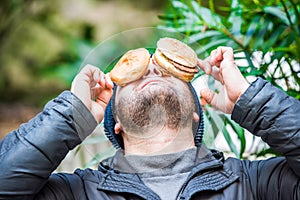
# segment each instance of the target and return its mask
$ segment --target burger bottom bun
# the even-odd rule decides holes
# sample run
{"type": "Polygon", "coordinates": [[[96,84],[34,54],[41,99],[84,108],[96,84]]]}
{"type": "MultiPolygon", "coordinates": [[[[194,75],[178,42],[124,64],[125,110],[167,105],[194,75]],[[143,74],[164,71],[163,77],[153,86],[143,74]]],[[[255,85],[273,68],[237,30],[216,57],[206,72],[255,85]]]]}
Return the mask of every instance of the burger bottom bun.
{"type": "Polygon", "coordinates": [[[124,54],[111,71],[110,74],[110,79],[118,85],[123,86],[130,82],[131,82],[140,78],[144,75],[148,67],[150,60],[150,55],[148,51],[144,48],[141,48],[137,49],[131,50],[124,54]]]}

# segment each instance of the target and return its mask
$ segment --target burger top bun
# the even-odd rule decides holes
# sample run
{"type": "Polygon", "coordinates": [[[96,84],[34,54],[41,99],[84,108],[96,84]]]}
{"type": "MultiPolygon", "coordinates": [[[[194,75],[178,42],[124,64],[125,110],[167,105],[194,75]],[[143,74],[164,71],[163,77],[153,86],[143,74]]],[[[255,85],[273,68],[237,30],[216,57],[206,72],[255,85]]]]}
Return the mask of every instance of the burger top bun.
{"type": "Polygon", "coordinates": [[[112,81],[116,83],[118,85],[123,86],[132,81],[141,78],[146,72],[148,65],[150,61],[150,55],[148,51],[144,48],[141,48],[137,49],[131,50],[124,54],[111,71],[110,73],[110,77],[112,81]]]}
{"type": "Polygon", "coordinates": [[[178,40],[171,38],[161,38],[157,43],[157,48],[161,51],[164,56],[173,61],[177,63],[187,67],[193,68],[198,65],[197,64],[197,55],[194,51],[194,50],[184,43],[178,40]]]}

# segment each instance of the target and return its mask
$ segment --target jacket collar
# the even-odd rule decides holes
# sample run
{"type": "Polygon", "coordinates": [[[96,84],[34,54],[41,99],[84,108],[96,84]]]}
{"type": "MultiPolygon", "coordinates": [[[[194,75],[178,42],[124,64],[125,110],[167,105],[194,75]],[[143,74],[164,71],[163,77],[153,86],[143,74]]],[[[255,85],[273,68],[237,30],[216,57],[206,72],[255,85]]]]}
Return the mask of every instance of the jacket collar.
{"type": "Polygon", "coordinates": [[[158,195],[156,194],[146,186],[136,174],[122,173],[112,170],[107,170],[104,166],[100,164],[98,169],[100,170],[98,171],[104,172],[103,177],[101,177],[100,181],[97,188],[99,190],[109,191],[113,192],[122,193],[129,193],[134,194],[144,199],[149,199],[158,200],[160,199],[158,195]]]}
{"type": "MultiPolygon", "coordinates": [[[[239,177],[229,170],[223,168],[224,157],[222,153],[215,150],[209,150],[203,145],[197,148],[199,161],[195,167],[191,171],[186,181],[182,187],[180,194],[180,198],[184,199],[188,199],[194,194],[202,191],[207,190],[215,191],[220,190],[228,186],[232,183],[238,180],[239,177]]],[[[98,189],[107,191],[131,193],[139,196],[145,199],[160,199],[158,195],[157,195],[145,185],[136,173],[127,173],[116,170],[113,166],[114,161],[115,157],[114,156],[101,162],[98,169],[103,175],[99,182],[98,189]]]]}

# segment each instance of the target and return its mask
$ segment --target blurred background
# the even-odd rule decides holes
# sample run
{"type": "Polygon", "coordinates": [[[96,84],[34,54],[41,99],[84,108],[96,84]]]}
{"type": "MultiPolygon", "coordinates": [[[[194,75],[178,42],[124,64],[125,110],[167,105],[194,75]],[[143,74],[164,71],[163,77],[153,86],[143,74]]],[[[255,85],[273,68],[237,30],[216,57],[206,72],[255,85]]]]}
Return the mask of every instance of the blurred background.
{"type": "MultiPolygon", "coordinates": [[[[300,38],[300,11],[299,0],[255,0],[251,1],[233,0],[218,1],[214,0],[159,0],[155,1],[143,0],[136,1],[128,0],[54,0],[48,1],[26,0],[1,0],[0,5],[0,138],[4,137],[7,133],[19,127],[20,124],[27,121],[41,111],[46,102],[55,97],[63,91],[69,89],[72,80],[79,70],[85,59],[96,46],[114,35],[131,29],[147,27],[155,27],[184,34],[189,38],[185,41],[190,45],[198,44],[201,48],[194,49],[200,58],[208,56],[210,51],[219,46],[232,46],[235,50],[235,57],[243,74],[250,81],[259,76],[266,79],[295,98],[300,99],[300,38]]],[[[205,142],[209,147],[220,148],[230,156],[246,159],[277,155],[263,143],[260,139],[253,136],[230,120],[230,116],[222,114],[207,105],[203,105],[205,112],[205,142]]],[[[83,144],[70,153],[58,170],[73,171],[75,167],[94,167],[104,157],[111,155],[115,151],[103,136],[101,124],[96,131],[83,144]]],[[[204,80],[212,89],[218,87],[214,82],[200,72],[194,81],[196,86],[204,80]]],[[[116,48],[107,49],[106,54],[112,54],[116,48]]]]}
{"type": "Polygon", "coordinates": [[[159,20],[157,16],[162,13],[167,1],[153,1],[141,0],[137,3],[129,0],[66,0],[62,1],[56,0],[47,1],[25,0],[1,0],[0,7],[0,104],[0,132],[1,138],[7,132],[18,127],[20,123],[26,121],[37,113],[48,100],[56,96],[62,91],[70,88],[70,83],[87,54],[100,42],[119,32],[130,29],[148,26],[155,26],[159,20]]]}

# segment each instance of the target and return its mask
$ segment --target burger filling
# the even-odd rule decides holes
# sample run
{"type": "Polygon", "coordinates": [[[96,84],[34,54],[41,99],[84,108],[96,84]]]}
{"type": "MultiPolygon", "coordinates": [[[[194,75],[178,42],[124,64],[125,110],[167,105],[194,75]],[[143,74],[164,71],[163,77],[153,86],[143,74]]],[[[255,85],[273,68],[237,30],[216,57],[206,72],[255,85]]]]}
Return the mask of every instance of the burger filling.
{"type": "Polygon", "coordinates": [[[185,72],[194,74],[198,72],[198,69],[196,68],[191,68],[180,64],[172,60],[168,59],[168,63],[169,62],[173,65],[178,69],[185,72]]]}
{"type": "Polygon", "coordinates": [[[170,63],[176,68],[181,71],[182,71],[191,75],[193,75],[198,72],[198,69],[194,67],[193,68],[186,66],[183,65],[172,60],[168,58],[160,51],[159,51],[161,55],[162,56],[170,63]]]}

